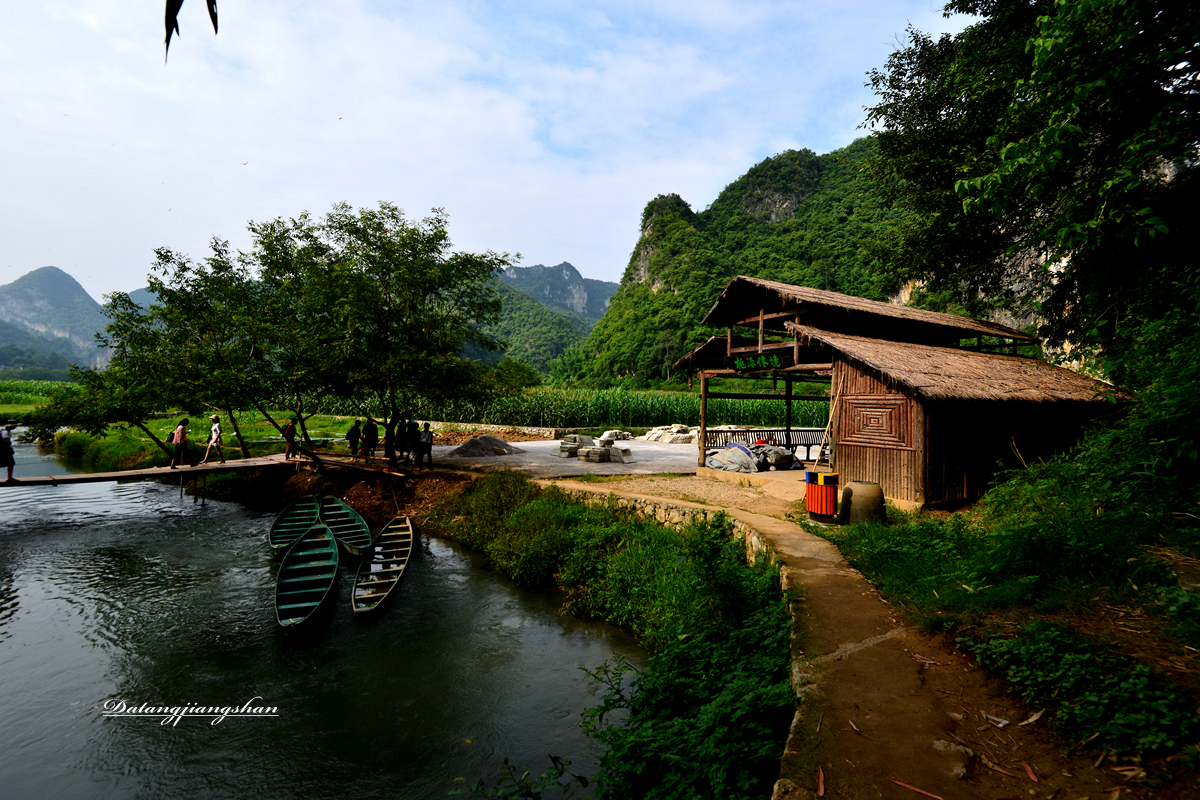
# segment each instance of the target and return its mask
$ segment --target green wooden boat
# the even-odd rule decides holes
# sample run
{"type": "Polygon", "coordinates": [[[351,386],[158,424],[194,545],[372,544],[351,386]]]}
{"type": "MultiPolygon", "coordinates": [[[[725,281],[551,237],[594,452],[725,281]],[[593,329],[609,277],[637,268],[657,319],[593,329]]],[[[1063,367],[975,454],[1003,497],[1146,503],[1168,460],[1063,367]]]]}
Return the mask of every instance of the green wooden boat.
{"type": "Polygon", "coordinates": [[[320,521],[330,529],[349,555],[360,556],[371,545],[372,539],[368,526],[358,513],[341,500],[333,497],[323,497],[320,503],[320,521]]]}
{"type": "Polygon", "coordinates": [[[293,502],[280,513],[272,524],[269,535],[269,542],[277,556],[281,556],[289,547],[318,521],[318,499],[311,496],[304,496],[293,502]]]}
{"type": "Polygon", "coordinates": [[[335,581],[338,563],[338,548],[333,534],[325,525],[318,523],[309,528],[285,553],[276,581],[275,602],[278,622],[281,626],[293,628],[312,616],[328,597],[335,581]]]}
{"type": "Polygon", "coordinates": [[[401,581],[413,547],[413,530],[409,517],[396,517],[386,524],[376,539],[373,547],[360,562],[356,576],[352,599],[352,609],[354,614],[367,613],[379,607],[401,581]]]}

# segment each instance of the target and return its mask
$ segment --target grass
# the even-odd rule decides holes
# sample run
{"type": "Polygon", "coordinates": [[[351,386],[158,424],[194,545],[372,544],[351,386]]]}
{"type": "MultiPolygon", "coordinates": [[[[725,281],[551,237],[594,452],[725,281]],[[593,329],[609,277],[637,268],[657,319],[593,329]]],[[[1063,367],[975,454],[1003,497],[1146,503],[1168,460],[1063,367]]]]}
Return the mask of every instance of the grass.
{"type": "Polygon", "coordinates": [[[1015,692],[1037,707],[1053,708],[1057,729],[1064,737],[1127,756],[1162,755],[1195,745],[1200,729],[1195,717],[1196,697],[1147,664],[1115,656],[1116,628],[1105,643],[1072,629],[1088,620],[1101,602],[1157,609],[1167,633],[1164,648],[1178,652],[1197,639],[1200,601],[1193,591],[1179,587],[1175,578],[1144,546],[1158,536],[1136,510],[1109,508],[1083,491],[1069,463],[1039,464],[1013,475],[990,491],[972,511],[943,517],[889,511],[889,524],[865,523],[840,529],[812,526],[811,531],[828,539],[922,629],[955,631],[960,645],[1009,681],[1015,692]],[[1021,631],[1012,636],[1013,621],[1021,631]]]}

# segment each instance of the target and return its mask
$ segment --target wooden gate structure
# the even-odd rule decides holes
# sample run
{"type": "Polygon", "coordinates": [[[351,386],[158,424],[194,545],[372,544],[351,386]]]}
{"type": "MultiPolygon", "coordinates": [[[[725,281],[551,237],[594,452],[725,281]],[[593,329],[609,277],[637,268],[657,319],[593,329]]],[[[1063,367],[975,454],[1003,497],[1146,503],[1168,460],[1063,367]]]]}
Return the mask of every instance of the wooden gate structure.
{"type": "Polygon", "coordinates": [[[1003,325],[950,314],[918,310],[810,288],[741,276],[732,280],[702,322],[727,329],[725,335],[713,337],[677,361],[676,369],[699,374],[701,394],[699,462],[703,466],[708,439],[707,401],[709,397],[758,398],[762,396],[709,393],[710,378],[734,376],[783,379],[790,413],[792,381],[798,377],[829,376],[829,436],[841,481],[864,480],[880,483],[886,497],[907,508],[972,501],[985,491],[999,467],[1024,463],[1056,453],[1073,443],[1091,420],[1114,409],[1111,401],[1125,396],[1104,382],[1035,359],[1014,355],[1018,346],[1038,344],[1036,337],[1003,325]],[[739,334],[748,327],[757,335],[739,334]]]}

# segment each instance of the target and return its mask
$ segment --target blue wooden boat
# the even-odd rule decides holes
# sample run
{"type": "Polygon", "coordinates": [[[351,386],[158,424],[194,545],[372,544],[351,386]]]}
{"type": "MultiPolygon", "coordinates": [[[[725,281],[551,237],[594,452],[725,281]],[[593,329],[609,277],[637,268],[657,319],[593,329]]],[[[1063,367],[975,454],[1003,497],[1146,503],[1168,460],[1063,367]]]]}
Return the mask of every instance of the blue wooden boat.
{"type": "Polygon", "coordinates": [[[276,555],[280,556],[298,539],[318,521],[318,499],[312,496],[306,496],[298,499],[285,508],[276,518],[271,527],[268,539],[276,555]]]}
{"type": "Polygon", "coordinates": [[[371,545],[372,539],[369,528],[360,515],[340,499],[332,497],[323,497],[320,502],[320,521],[327,526],[349,555],[360,556],[371,545]]]}
{"type": "Polygon", "coordinates": [[[378,608],[387,598],[401,581],[413,547],[413,530],[409,517],[397,517],[386,524],[377,537],[373,547],[360,562],[355,580],[352,599],[352,609],[355,614],[366,613],[378,608]]]}
{"type": "Polygon", "coordinates": [[[278,623],[285,627],[295,627],[311,617],[328,597],[335,581],[338,563],[338,547],[331,531],[325,525],[317,523],[294,542],[284,555],[276,581],[275,601],[278,623]]]}

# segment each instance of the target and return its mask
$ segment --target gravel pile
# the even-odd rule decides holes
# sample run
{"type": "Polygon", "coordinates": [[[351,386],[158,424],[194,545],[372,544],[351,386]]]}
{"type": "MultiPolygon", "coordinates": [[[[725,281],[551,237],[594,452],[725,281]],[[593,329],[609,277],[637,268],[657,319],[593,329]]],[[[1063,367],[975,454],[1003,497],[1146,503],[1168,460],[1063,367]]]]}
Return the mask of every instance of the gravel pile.
{"type": "Polygon", "coordinates": [[[449,453],[450,457],[465,457],[469,458],[502,456],[507,455],[524,453],[525,451],[493,436],[485,435],[470,439],[449,453]]]}

